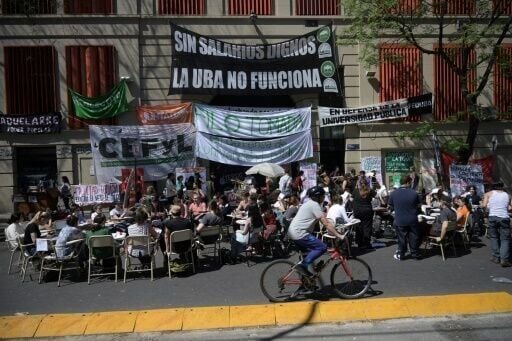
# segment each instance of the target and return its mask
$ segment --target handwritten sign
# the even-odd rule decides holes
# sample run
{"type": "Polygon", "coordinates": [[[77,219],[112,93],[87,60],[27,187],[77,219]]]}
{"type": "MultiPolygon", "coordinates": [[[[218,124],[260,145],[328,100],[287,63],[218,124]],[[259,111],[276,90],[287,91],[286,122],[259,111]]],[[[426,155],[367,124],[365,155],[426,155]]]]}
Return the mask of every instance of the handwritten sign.
{"type": "Polygon", "coordinates": [[[119,202],[120,200],[119,184],[111,183],[107,184],[101,184],[81,185],[73,186],[74,190],[73,198],[75,203],[79,205],[87,205],[105,203],[110,203],[119,202]]]}
{"type": "Polygon", "coordinates": [[[484,187],[483,174],[481,165],[473,164],[469,165],[451,165],[449,170],[450,174],[450,187],[452,196],[460,195],[466,192],[466,188],[470,185],[474,185],[476,189],[478,195],[483,195],[484,191],[484,187]]]}
{"type": "Polygon", "coordinates": [[[361,160],[361,170],[365,171],[368,175],[369,172],[375,171],[375,175],[379,184],[382,184],[382,171],[381,166],[382,158],[377,156],[370,156],[368,157],[363,157],[361,160]]]}
{"type": "Polygon", "coordinates": [[[315,163],[301,162],[300,165],[300,170],[304,171],[304,175],[305,179],[303,182],[303,190],[307,191],[308,189],[317,185],[317,166],[315,163]]]}
{"type": "Polygon", "coordinates": [[[385,161],[385,168],[386,172],[397,172],[406,173],[410,171],[410,167],[414,166],[414,152],[390,152],[386,154],[385,161]]]}

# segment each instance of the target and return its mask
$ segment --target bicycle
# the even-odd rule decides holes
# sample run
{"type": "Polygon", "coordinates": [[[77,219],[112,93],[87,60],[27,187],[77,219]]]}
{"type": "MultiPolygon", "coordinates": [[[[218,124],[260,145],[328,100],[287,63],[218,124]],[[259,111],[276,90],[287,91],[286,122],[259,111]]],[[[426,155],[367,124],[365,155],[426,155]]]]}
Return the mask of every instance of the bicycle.
{"type": "MultiPolygon", "coordinates": [[[[281,302],[293,300],[302,294],[312,294],[318,290],[316,284],[320,277],[322,270],[326,268],[331,261],[340,261],[333,268],[330,275],[330,279],[331,285],[337,295],[343,298],[353,299],[362,297],[370,288],[372,280],[372,274],[371,269],[368,264],[364,261],[355,257],[345,255],[344,251],[340,246],[339,240],[337,240],[334,248],[328,249],[329,259],[324,262],[322,260],[315,265],[316,273],[311,277],[307,277],[300,274],[295,267],[297,264],[287,260],[276,260],[269,264],[263,271],[260,278],[260,287],[264,295],[272,302],[281,302]]],[[[349,244],[348,237],[343,240],[348,250],[349,244]]]]}

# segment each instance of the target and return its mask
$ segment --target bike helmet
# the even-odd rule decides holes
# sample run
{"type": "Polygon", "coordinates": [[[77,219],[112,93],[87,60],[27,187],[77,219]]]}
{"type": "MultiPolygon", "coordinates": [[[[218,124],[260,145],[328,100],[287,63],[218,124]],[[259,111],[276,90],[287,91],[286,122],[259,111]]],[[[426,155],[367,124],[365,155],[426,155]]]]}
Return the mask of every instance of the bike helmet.
{"type": "Polygon", "coordinates": [[[308,196],[312,199],[317,199],[321,197],[325,196],[325,189],[319,186],[314,186],[308,190],[308,196]]]}

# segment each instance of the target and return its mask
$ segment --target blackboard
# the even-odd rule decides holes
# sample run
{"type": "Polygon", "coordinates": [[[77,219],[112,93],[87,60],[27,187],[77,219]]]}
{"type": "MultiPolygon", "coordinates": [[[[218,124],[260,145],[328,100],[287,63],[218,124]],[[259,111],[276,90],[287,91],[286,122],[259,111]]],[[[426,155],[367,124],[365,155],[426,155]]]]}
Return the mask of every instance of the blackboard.
{"type": "Polygon", "coordinates": [[[385,168],[386,172],[397,172],[406,173],[410,171],[410,167],[414,166],[414,152],[390,152],[386,154],[385,161],[385,168]]]}

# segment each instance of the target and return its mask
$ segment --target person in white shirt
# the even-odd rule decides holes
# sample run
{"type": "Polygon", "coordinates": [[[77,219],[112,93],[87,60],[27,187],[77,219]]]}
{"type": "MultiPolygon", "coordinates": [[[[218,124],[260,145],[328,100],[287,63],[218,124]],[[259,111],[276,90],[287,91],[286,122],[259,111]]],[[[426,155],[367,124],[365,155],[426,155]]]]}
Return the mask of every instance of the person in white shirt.
{"type": "Polygon", "coordinates": [[[111,211],[110,209],[109,215],[110,219],[118,219],[122,217],[124,213],[120,203],[116,203],[114,208],[111,211]]]}
{"type": "Polygon", "coordinates": [[[351,219],[347,215],[343,199],[340,195],[336,194],[332,196],[332,202],[333,204],[329,209],[327,213],[327,219],[331,219],[333,221],[337,224],[344,224],[348,223],[351,219]]]}
{"type": "Polygon", "coordinates": [[[96,205],[94,206],[93,207],[93,212],[91,214],[91,221],[95,221],[94,220],[97,215],[102,213],[102,209],[101,205],[96,205]]]}
{"type": "Polygon", "coordinates": [[[18,213],[13,213],[8,221],[9,225],[5,230],[5,237],[11,247],[14,248],[18,247],[18,237],[23,238],[25,233],[23,227],[20,223],[20,214],[18,213]]]}
{"type": "Polygon", "coordinates": [[[279,181],[279,189],[282,194],[287,195],[291,195],[292,193],[291,185],[292,181],[292,179],[290,175],[288,174],[288,170],[285,170],[285,174],[282,176],[281,177],[279,181]]]}

